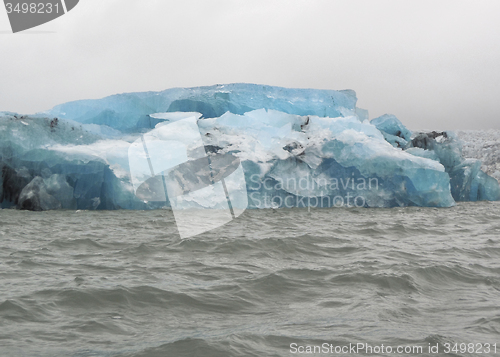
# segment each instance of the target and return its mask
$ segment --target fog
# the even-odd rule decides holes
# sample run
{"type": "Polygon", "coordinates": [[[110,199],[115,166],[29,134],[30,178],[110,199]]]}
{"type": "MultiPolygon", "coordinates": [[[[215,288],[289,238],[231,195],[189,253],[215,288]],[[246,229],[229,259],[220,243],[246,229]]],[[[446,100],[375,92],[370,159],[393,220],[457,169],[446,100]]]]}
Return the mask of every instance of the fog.
{"type": "Polygon", "coordinates": [[[500,129],[500,112],[497,99],[500,95],[500,1],[454,1],[292,0],[192,0],[178,1],[156,0],[82,0],[74,9],[56,20],[24,32],[12,34],[6,12],[0,7],[0,110],[27,113],[42,111],[61,103],[77,99],[98,98],[117,93],[161,90],[173,87],[186,87],[238,82],[256,83],[287,87],[356,90],[359,106],[369,110],[371,119],[388,112],[394,114],[411,129],[500,129]]]}

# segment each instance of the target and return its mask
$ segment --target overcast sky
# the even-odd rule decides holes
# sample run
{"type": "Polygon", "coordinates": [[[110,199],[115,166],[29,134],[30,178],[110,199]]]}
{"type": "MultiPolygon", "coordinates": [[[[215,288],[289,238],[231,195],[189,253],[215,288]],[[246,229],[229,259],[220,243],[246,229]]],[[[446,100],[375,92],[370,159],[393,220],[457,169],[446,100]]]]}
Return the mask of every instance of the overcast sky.
{"type": "Polygon", "coordinates": [[[419,0],[415,1],[391,0],[285,0],[80,0],[79,4],[66,15],[39,27],[12,35],[5,10],[0,7],[0,110],[31,113],[48,109],[57,104],[77,99],[98,98],[117,93],[239,82],[255,83],[289,87],[328,89],[352,89],[357,92],[358,106],[369,110],[371,118],[387,113],[393,113],[411,129],[433,129],[500,128],[500,1],[419,0]]]}

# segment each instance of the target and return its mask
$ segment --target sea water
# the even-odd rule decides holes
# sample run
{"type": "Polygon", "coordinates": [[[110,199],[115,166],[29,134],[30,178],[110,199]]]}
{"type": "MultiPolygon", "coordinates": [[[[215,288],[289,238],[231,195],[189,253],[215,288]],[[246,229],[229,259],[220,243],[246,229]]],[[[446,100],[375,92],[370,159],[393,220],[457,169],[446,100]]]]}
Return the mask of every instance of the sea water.
{"type": "Polygon", "coordinates": [[[461,203],[446,209],[422,208],[365,209],[360,208],[249,210],[227,225],[188,239],[180,239],[171,211],[59,211],[35,212],[0,209],[0,356],[72,356],[76,357],[97,356],[331,356],[364,355],[391,356],[493,356],[500,353],[500,202],[461,203]]]}

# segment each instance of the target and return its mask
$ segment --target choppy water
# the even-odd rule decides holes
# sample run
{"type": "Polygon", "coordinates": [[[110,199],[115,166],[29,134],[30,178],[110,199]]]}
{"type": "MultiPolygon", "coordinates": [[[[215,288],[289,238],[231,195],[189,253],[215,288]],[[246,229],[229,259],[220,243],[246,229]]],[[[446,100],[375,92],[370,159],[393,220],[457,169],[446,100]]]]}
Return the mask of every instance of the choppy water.
{"type": "MultiPolygon", "coordinates": [[[[327,343],[337,347],[364,342],[374,346],[422,346],[421,356],[432,356],[427,347],[438,344],[440,355],[466,356],[495,355],[484,353],[444,353],[445,343],[497,343],[500,356],[500,203],[466,203],[450,209],[415,208],[391,209],[251,210],[228,225],[188,240],[180,240],[170,211],[67,211],[35,213],[10,210],[0,210],[0,356],[292,356],[290,345],[313,346],[327,343]]],[[[319,355],[348,355],[335,353],[319,355]]]]}

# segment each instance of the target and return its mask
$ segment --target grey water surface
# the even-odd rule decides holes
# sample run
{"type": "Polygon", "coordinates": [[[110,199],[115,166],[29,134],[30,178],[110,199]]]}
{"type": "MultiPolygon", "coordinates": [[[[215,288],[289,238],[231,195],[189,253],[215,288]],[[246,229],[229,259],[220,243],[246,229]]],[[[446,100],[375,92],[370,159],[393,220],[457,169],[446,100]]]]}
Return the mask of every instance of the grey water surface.
{"type": "Polygon", "coordinates": [[[175,356],[295,356],[309,348],[326,344],[332,348],[329,353],[301,354],[339,356],[356,354],[336,353],[333,347],[354,345],[422,347],[422,352],[404,354],[358,351],[357,355],[494,356],[494,343],[498,346],[496,355],[500,355],[500,203],[463,203],[450,209],[417,208],[383,209],[303,209],[251,210],[225,226],[190,239],[180,240],[171,211],[64,211],[34,212],[0,209],[0,356],[175,356]],[[461,353],[459,345],[473,343],[475,348],[461,353]],[[430,352],[430,347],[437,346],[439,353],[430,352]],[[445,352],[456,344],[455,351],[445,352]]]}

